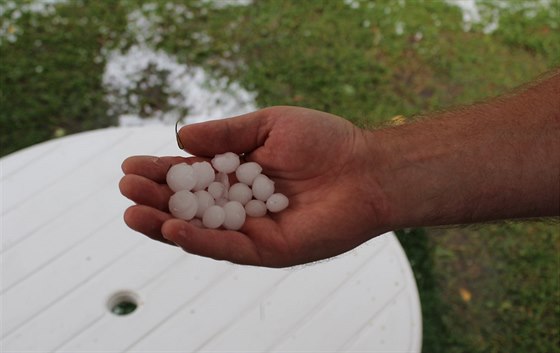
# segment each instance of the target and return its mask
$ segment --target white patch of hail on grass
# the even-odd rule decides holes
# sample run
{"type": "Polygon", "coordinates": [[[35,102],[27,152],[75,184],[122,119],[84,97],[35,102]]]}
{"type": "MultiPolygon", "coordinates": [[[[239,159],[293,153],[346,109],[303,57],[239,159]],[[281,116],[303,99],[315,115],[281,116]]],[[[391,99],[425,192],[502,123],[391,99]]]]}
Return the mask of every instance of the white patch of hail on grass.
{"type": "Polygon", "coordinates": [[[472,24],[476,23],[480,23],[481,19],[480,13],[477,5],[476,0],[445,0],[448,4],[459,7],[462,13],[463,25],[463,30],[468,31],[472,28],[472,24]]]}
{"type": "Polygon", "coordinates": [[[55,15],[56,10],[55,5],[62,3],[66,3],[69,0],[32,0],[24,3],[17,1],[10,1],[0,4],[0,17],[1,21],[0,30],[0,46],[5,40],[11,43],[15,42],[17,40],[17,36],[24,31],[17,24],[18,21],[24,13],[38,13],[47,16],[55,15]]]}
{"type": "Polygon", "coordinates": [[[203,4],[207,4],[212,7],[216,9],[220,9],[231,6],[247,6],[252,4],[254,0],[201,0],[202,5],[203,4]]]}
{"type": "Polygon", "coordinates": [[[404,23],[400,21],[397,21],[395,24],[395,33],[400,36],[401,35],[404,33],[404,23]]]}
{"type": "Polygon", "coordinates": [[[523,11],[526,17],[531,18],[535,16],[538,10],[552,10],[552,0],[543,0],[516,2],[512,2],[508,0],[494,0],[487,3],[483,3],[478,0],[444,0],[447,4],[458,7],[461,10],[463,19],[463,27],[464,31],[471,31],[473,24],[482,24],[482,33],[491,34],[499,28],[500,16],[503,12],[512,13],[523,11]],[[483,16],[488,12],[488,16],[483,16]]]}
{"type": "Polygon", "coordinates": [[[347,6],[348,6],[353,9],[358,9],[360,6],[360,2],[357,0],[343,0],[344,4],[347,6]]]}
{"type": "MultiPolygon", "coordinates": [[[[140,125],[157,123],[174,124],[181,116],[181,107],[189,110],[185,121],[190,123],[242,114],[258,109],[254,102],[255,94],[245,90],[237,83],[228,83],[227,78],[211,78],[202,68],[189,66],[179,63],[175,57],[160,50],[156,51],[145,46],[131,46],[127,52],[123,53],[116,51],[109,54],[103,77],[103,82],[109,94],[105,97],[115,111],[126,111],[119,118],[120,125],[140,125]],[[169,105],[172,109],[162,112],[154,112],[150,118],[142,119],[138,116],[141,107],[137,105],[138,97],[128,92],[139,86],[145,77],[146,71],[150,66],[158,72],[166,72],[167,74],[162,84],[170,94],[167,99],[169,105]]],[[[152,74],[148,74],[148,81],[157,79],[152,74]]]]}
{"type": "Polygon", "coordinates": [[[135,10],[129,13],[127,17],[127,32],[133,34],[138,43],[151,43],[152,45],[156,45],[160,43],[162,39],[162,29],[160,25],[161,17],[156,14],[154,4],[144,4],[141,10],[135,10]]]}
{"type": "MultiPolygon", "coordinates": [[[[107,92],[105,97],[110,106],[110,114],[118,113],[119,126],[135,126],[151,124],[173,124],[180,118],[184,118],[186,123],[190,123],[233,116],[256,110],[255,93],[249,92],[235,82],[229,82],[227,78],[212,78],[204,69],[180,63],[176,57],[161,50],[155,50],[150,46],[158,43],[161,39],[159,23],[161,19],[155,13],[149,4],[144,4],[142,11],[136,10],[129,14],[127,30],[136,40],[137,44],[124,51],[119,49],[106,53],[106,65],[102,80],[107,92]],[[159,89],[165,96],[167,106],[164,111],[148,111],[144,105],[143,115],[149,114],[148,117],[141,118],[141,96],[133,91],[149,90],[153,88],[159,89]],[[150,14],[145,16],[144,11],[150,14]],[[183,116],[186,110],[187,116],[183,116]]],[[[203,33],[199,36],[209,41],[210,37],[203,33]]],[[[168,6],[165,10],[172,10],[168,6]]]]}

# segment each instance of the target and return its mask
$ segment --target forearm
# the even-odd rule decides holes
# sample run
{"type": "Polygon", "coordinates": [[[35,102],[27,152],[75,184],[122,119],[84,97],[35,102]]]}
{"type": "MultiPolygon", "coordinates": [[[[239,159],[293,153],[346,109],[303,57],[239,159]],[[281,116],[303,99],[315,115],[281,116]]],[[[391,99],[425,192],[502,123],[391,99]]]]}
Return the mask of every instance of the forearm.
{"type": "Polygon", "coordinates": [[[371,159],[373,180],[385,195],[387,226],[393,228],[450,224],[461,224],[502,219],[554,216],[560,214],[560,98],[560,74],[556,74],[518,93],[456,111],[443,113],[406,125],[367,133],[371,159]]]}

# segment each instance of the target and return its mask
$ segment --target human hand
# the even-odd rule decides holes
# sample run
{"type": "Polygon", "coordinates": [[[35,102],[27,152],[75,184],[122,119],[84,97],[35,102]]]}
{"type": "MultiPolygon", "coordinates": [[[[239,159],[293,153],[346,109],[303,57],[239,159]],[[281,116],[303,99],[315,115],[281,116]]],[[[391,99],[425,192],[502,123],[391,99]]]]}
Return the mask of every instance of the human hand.
{"type": "Polygon", "coordinates": [[[371,174],[365,132],[340,117],[308,109],[292,107],[273,107],[234,118],[189,125],[180,129],[179,136],[185,150],[198,157],[161,157],[135,156],[125,160],[122,167],[125,174],[120,183],[121,193],[138,204],[127,209],[124,219],[130,227],[157,240],[175,244],[190,253],[238,263],[272,267],[281,267],[301,264],[335,256],[351,249],[382,232],[383,207],[382,196],[371,174]],[[275,189],[289,197],[290,206],[280,213],[257,218],[248,217],[240,231],[208,229],[199,228],[183,220],[173,218],[168,212],[167,204],[172,192],[165,183],[165,175],[171,165],[186,161],[190,163],[229,151],[244,155],[244,160],[258,162],[263,168],[263,172],[275,181],[275,189]]]}

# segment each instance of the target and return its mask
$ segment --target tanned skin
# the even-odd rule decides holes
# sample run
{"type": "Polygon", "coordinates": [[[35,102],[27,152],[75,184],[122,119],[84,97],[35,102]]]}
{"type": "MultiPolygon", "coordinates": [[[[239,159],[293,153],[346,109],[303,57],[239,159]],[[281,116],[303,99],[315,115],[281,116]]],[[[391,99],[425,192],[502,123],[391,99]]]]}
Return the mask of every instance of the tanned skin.
{"type": "Polygon", "coordinates": [[[121,192],[137,204],[126,210],[124,220],[131,228],[154,239],[179,246],[190,253],[236,263],[272,267],[282,267],[311,262],[341,254],[384,232],[406,227],[463,224],[509,219],[558,216],[560,212],[560,71],[556,71],[507,95],[451,111],[434,114],[400,126],[370,130],[360,129],[344,119],[327,113],[296,107],[272,107],[237,117],[185,126],[178,133],[185,150],[196,157],[168,157],[134,156],[124,161],[122,168],[125,174],[120,183],[121,192]],[[170,216],[167,204],[172,193],[165,183],[165,175],[171,165],[181,162],[191,163],[229,151],[242,154],[245,161],[256,161],[275,182],[276,189],[289,197],[290,205],[285,211],[259,218],[249,218],[239,231],[202,229],[170,216]]]}

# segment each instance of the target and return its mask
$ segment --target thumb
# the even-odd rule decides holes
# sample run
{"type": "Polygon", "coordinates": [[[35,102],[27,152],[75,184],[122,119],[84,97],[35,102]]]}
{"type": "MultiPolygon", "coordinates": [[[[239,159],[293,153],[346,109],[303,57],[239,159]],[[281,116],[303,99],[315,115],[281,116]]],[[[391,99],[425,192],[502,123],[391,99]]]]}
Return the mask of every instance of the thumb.
{"type": "Polygon", "coordinates": [[[180,129],[179,134],[179,138],[186,151],[197,156],[211,157],[217,154],[228,152],[233,152],[238,154],[251,152],[264,144],[271,127],[269,115],[265,110],[259,110],[254,112],[227,119],[209,121],[185,126],[180,129]]]}

